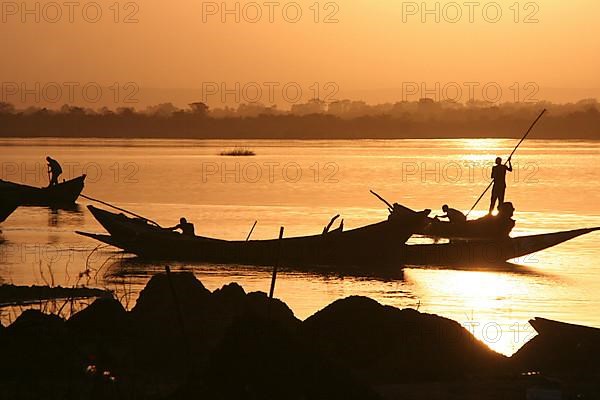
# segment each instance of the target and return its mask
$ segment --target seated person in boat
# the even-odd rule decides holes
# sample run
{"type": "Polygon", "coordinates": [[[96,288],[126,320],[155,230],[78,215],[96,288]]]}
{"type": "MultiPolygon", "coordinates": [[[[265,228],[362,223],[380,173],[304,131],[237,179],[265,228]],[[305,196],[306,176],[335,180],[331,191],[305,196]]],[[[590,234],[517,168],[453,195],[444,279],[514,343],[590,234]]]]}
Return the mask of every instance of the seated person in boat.
{"type": "Polygon", "coordinates": [[[508,236],[514,227],[515,225],[515,220],[512,218],[514,214],[515,208],[511,202],[506,202],[501,204],[498,208],[498,215],[495,217],[498,222],[497,228],[499,235],[508,236]]]}
{"type": "Polygon", "coordinates": [[[466,216],[460,211],[456,209],[451,208],[447,205],[443,205],[442,210],[447,214],[440,216],[436,215],[434,219],[446,218],[452,223],[465,223],[466,221],[466,216]]]}
{"type": "Polygon", "coordinates": [[[498,213],[497,218],[501,220],[511,220],[514,215],[515,208],[514,207],[512,203],[513,202],[505,202],[498,207],[499,212],[498,213]]]}
{"type": "Polygon", "coordinates": [[[516,224],[513,218],[515,209],[512,202],[505,202],[498,206],[498,214],[496,215],[488,214],[480,218],[473,221],[473,223],[478,225],[481,227],[485,227],[495,236],[508,236],[516,224]]]}
{"type": "Polygon", "coordinates": [[[58,177],[63,173],[62,169],[60,165],[57,161],[53,159],[49,156],[47,156],[46,159],[48,168],[48,172],[51,176],[49,186],[59,185],[58,184],[58,177]]]}
{"type": "Polygon", "coordinates": [[[195,236],[195,230],[194,225],[186,220],[186,218],[182,217],[179,224],[173,227],[167,228],[164,229],[173,231],[179,229],[181,230],[183,235],[190,236],[195,236]]]}
{"type": "Polygon", "coordinates": [[[514,214],[515,209],[513,203],[511,202],[505,202],[503,203],[498,208],[499,211],[498,216],[499,216],[507,218],[511,218],[514,214]]]}

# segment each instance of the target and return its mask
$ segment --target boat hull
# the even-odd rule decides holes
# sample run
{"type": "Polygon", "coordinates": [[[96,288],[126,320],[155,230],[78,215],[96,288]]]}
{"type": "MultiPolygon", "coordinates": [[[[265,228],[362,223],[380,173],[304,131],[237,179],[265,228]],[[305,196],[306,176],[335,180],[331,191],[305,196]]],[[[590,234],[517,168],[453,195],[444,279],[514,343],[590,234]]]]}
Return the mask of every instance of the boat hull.
{"type": "Polygon", "coordinates": [[[491,240],[473,240],[457,241],[441,244],[428,244],[408,245],[404,246],[403,260],[406,265],[451,265],[496,264],[526,256],[557,245],[580,236],[590,233],[600,228],[588,228],[568,231],[491,240]]]}
{"type": "Polygon", "coordinates": [[[440,221],[430,218],[427,224],[421,229],[417,233],[427,236],[442,238],[460,238],[465,239],[474,238],[481,239],[485,238],[490,239],[496,239],[507,238],[515,225],[514,220],[502,220],[495,216],[487,216],[480,219],[468,221],[464,223],[452,223],[444,221],[440,221]]]}
{"type": "Polygon", "coordinates": [[[598,342],[600,342],[600,329],[598,328],[562,322],[537,317],[529,321],[530,325],[541,335],[554,336],[563,339],[571,337],[580,339],[587,338],[593,338],[598,342]]]}
{"type": "Polygon", "coordinates": [[[413,228],[417,223],[386,221],[356,229],[343,232],[335,231],[325,234],[310,236],[268,240],[232,241],[195,236],[189,237],[150,225],[145,222],[89,206],[91,212],[111,236],[84,234],[144,258],[159,260],[202,261],[214,263],[229,263],[259,265],[272,265],[276,263],[288,266],[339,266],[352,267],[369,266],[375,268],[398,266],[403,245],[412,234],[413,228]]]}
{"type": "Polygon", "coordinates": [[[271,265],[279,261],[281,265],[318,267],[322,265],[367,267],[373,271],[383,267],[398,267],[408,265],[451,265],[498,264],[537,252],[599,229],[593,228],[493,240],[478,240],[458,241],[442,244],[425,244],[409,245],[404,243],[422,222],[419,218],[409,222],[405,219],[393,219],[346,232],[332,232],[328,234],[278,240],[240,241],[230,241],[201,237],[187,237],[152,226],[144,221],[132,219],[120,214],[115,214],[92,206],[88,206],[93,215],[111,235],[101,235],[77,232],[144,258],[156,260],[193,261],[258,265],[271,265]]]}
{"type": "Polygon", "coordinates": [[[2,198],[9,199],[19,205],[26,206],[62,206],[74,204],[84,188],[85,175],[81,176],[51,187],[39,188],[6,181],[0,181],[0,195],[2,198]]]}

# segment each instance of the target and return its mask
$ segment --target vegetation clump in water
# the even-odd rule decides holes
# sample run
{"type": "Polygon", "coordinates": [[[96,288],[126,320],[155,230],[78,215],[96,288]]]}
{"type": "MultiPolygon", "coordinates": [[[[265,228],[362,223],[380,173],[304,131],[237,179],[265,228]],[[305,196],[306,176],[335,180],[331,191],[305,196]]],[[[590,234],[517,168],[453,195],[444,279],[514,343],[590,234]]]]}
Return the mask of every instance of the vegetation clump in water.
{"type": "Polygon", "coordinates": [[[221,156],[256,156],[255,152],[249,149],[238,147],[235,148],[230,150],[225,150],[220,153],[221,156]]]}

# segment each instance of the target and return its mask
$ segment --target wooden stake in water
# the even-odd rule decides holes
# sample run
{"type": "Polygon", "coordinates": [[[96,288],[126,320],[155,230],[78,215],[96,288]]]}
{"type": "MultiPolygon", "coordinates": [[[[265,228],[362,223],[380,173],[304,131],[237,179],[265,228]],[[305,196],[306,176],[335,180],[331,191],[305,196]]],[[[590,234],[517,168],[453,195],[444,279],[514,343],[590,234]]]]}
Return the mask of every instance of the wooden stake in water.
{"type": "Polygon", "coordinates": [[[258,221],[255,221],[250,231],[247,236],[246,241],[250,241],[249,240],[255,228],[255,225],[256,227],[258,221]]]}
{"type": "Polygon", "coordinates": [[[283,238],[284,231],[284,227],[280,227],[279,239],[278,246],[276,261],[274,267],[272,277],[270,290],[269,295],[269,299],[273,299],[274,292],[277,273],[280,260],[281,246],[281,242],[283,238]]]}

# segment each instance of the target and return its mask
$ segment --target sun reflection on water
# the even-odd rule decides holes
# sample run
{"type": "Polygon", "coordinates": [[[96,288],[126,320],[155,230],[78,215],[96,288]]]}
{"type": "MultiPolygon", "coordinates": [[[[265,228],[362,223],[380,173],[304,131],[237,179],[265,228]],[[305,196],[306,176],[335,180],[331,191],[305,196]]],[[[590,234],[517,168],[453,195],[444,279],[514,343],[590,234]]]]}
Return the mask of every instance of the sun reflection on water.
{"type": "Polygon", "coordinates": [[[436,299],[433,303],[423,305],[423,311],[436,310],[441,306],[448,307],[452,304],[449,317],[459,322],[477,338],[494,350],[507,355],[512,354],[532,337],[533,331],[526,321],[532,317],[513,311],[519,309],[517,303],[528,295],[528,287],[527,278],[519,274],[484,271],[463,271],[422,269],[418,268],[407,270],[407,279],[413,282],[417,295],[422,298],[436,299]]]}

